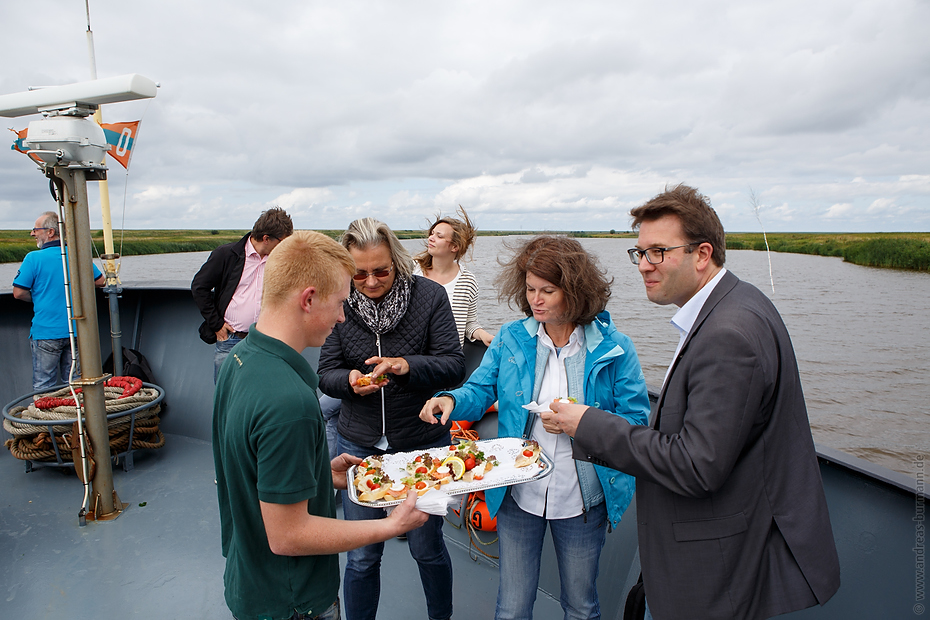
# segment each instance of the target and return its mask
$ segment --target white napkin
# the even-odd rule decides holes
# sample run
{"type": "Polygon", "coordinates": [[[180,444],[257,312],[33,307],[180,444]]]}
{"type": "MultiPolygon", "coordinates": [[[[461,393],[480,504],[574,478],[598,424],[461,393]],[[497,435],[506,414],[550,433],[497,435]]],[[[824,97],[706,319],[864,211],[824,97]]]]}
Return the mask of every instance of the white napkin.
{"type": "MultiPolygon", "coordinates": [[[[442,491],[435,489],[431,489],[423,495],[417,498],[416,505],[417,509],[432,515],[444,516],[447,514],[449,506],[457,500],[442,491]]],[[[389,506],[384,509],[389,516],[396,506],[389,506]]]]}
{"type": "Polygon", "coordinates": [[[530,411],[538,414],[547,411],[551,411],[549,404],[539,404],[533,401],[528,404],[521,406],[530,411]]]}
{"type": "Polygon", "coordinates": [[[448,507],[456,500],[441,490],[431,489],[418,498],[416,504],[417,508],[422,511],[434,515],[445,516],[448,511],[448,507]]]}

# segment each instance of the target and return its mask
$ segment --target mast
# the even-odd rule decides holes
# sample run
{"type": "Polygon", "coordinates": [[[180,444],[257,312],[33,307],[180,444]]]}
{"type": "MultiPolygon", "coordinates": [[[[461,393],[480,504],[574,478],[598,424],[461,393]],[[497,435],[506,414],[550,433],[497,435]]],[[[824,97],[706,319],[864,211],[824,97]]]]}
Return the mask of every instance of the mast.
{"type": "MultiPolygon", "coordinates": [[[[107,180],[104,176],[98,183],[101,204],[102,224],[104,238],[103,271],[107,281],[103,291],[108,295],[113,364],[113,374],[118,375],[122,373],[123,366],[120,322],[118,300],[121,290],[115,260],[119,255],[115,253],[112,229],[112,224],[107,180]]],[[[87,41],[91,76],[91,80],[97,80],[94,40],[90,21],[89,0],[85,0],[87,23],[87,41]]],[[[94,112],[93,117],[98,125],[102,124],[102,105],[94,112]]],[[[107,157],[104,152],[103,158],[107,157]]]]}

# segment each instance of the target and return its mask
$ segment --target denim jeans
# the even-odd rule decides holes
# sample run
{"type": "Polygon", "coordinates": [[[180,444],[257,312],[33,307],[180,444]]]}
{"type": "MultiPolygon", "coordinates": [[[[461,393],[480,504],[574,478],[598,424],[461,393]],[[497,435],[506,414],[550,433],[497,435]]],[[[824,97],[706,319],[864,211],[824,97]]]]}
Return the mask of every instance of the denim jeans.
{"type": "Polygon", "coordinates": [[[560,600],[565,620],[600,619],[600,611],[596,585],[601,551],[605,543],[607,518],[606,504],[602,502],[589,510],[587,514],[571,518],[548,520],[523,511],[507,492],[497,515],[500,557],[500,583],[495,619],[500,620],[531,619],[538,586],[542,546],[547,526],[550,530],[554,544],[559,571],[561,591],[560,600]]]}
{"type": "MultiPolygon", "coordinates": [[[[408,546],[412,557],[416,560],[427,604],[427,610],[430,620],[446,620],[452,616],[452,573],[451,560],[442,535],[443,516],[431,515],[426,524],[407,533],[408,546]]],[[[345,611],[347,620],[375,620],[380,596],[380,565],[385,543],[378,543],[348,551],[343,587],[345,611]]],[[[343,512],[345,520],[356,520],[385,518],[384,509],[358,506],[343,494],[343,512]]],[[[358,445],[338,434],[337,439],[337,453],[345,452],[362,458],[375,454],[386,453],[376,448],[358,445]]],[[[449,445],[451,438],[447,435],[436,443],[423,445],[419,449],[449,445]]]]}
{"type": "MultiPolygon", "coordinates": [[[[319,614],[312,616],[295,611],[295,613],[286,620],[340,620],[340,607],[338,597],[337,600],[326,610],[319,614]]],[[[233,616],[234,620],[238,620],[234,614],[233,616]]]]}
{"type": "Polygon", "coordinates": [[[226,341],[217,341],[215,344],[214,367],[214,383],[216,383],[220,369],[224,361],[234,346],[243,339],[231,334],[230,334],[226,341]]]}
{"type": "Polygon", "coordinates": [[[337,446],[337,428],[341,406],[341,400],[322,394],[319,399],[322,415],[325,422],[325,428],[330,460],[337,456],[336,450],[337,446]]]}
{"type": "MultiPolygon", "coordinates": [[[[29,340],[32,353],[33,371],[33,390],[47,390],[57,385],[68,383],[72,358],[69,338],[57,339],[29,340]]],[[[80,366],[79,359],[75,359],[75,378],[80,378],[80,366]]]]}

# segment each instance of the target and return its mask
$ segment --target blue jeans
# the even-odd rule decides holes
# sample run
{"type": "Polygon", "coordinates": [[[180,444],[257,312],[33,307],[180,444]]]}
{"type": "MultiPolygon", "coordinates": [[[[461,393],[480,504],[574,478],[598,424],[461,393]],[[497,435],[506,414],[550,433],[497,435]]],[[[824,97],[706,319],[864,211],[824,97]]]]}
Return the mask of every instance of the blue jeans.
{"type": "MultiPolygon", "coordinates": [[[[46,390],[60,384],[68,383],[72,358],[69,338],[57,339],[30,340],[33,366],[33,390],[46,390]]],[[[80,366],[79,359],[75,359],[75,378],[80,378],[80,366]]]]}
{"type": "Polygon", "coordinates": [[[602,502],[584,514],[573,518],[548,520],[528,513],[519,508],[508,491],[497,514],[500,558],[500,582],[495,619],[500,620],[531,619],[539,581],[541,552],[547,525],[550,530],[554,544],[559,571],[561,591],[560,600],[565,620],[600,619],[600,611],[596,585],[601,551],[605,543],[607,518],[606,504],[602,502]]]}
{"type": "Polygon", "coordinates": [[[243,339],[231,334],[230,334],[226,341],[217,341],[215,344],[214,367],[214,383],[216,383],[220,369],[224,361],[234,346],[243,339]]]}
{"type": "MultiPolygon", "coordinates": [[[[426,524],[407,533],[408,545],[411,555],[417,562],[430,620],[446,620],[452,616],[452,573],[451,560],[442,535],[443,516],[431,515],[426,524]]],[[[375,620],[380,596],[380,565],[385,543],[377,543],[348,552],[343,588],[347,620],[375,620]]],[[[386,516],[383,509],[358,506],[343,494],[343,513],[346,520],[378,519],[386,516]]],[[[351,454],[362,458],[375,454],[386,453],[376,448],[358,445],[338,434],[337,439],[337,452],[351,454]]],[[[451,437],[447,435],[436,443],[423,445],[419,449],[449,445],[451,437]]]]}
{"type": "MultiPolygon", "coordinates": [[[[340,620],[340,607],[338,597],[337,600],[326,610],[317,615],[311,616],[297,612],[296,612],[286,620],[340,620]]],[[[239,620],[234,616],[233,616],[234,620],[239,620]]]]}
{"type": "Polygon", "coordinates": [[[322,415],[325,422],[325,428],[330,460],[337,456],[336,450],[337,446],[337,428],[341,406],[341,400],[322,394],[319,399],[322,415]]]}

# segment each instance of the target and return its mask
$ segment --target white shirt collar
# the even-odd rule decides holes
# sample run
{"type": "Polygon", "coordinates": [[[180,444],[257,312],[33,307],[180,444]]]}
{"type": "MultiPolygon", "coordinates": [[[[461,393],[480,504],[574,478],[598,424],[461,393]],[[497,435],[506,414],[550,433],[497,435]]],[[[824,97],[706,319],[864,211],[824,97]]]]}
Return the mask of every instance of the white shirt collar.
{"type": "Polygon", "coordinates": [[[570,335],[568,343],[560,349],[555,346],[545,329],[545,323],[539,323],[537,334],[543,344],[558,356],[564,358],[572,355],[579,351],[584,340],[584,329],[582,325],[577,325],[570,335]]]}
{"type": "Polygon", "coordinates": [[[706,284],[690,299],[684,304],[672,318],[670,322],[682,333],[682,340],[691,330],[695,321],[707,299],[727,271],[726,268],[721,268],[714,278],[706,284]]]}

